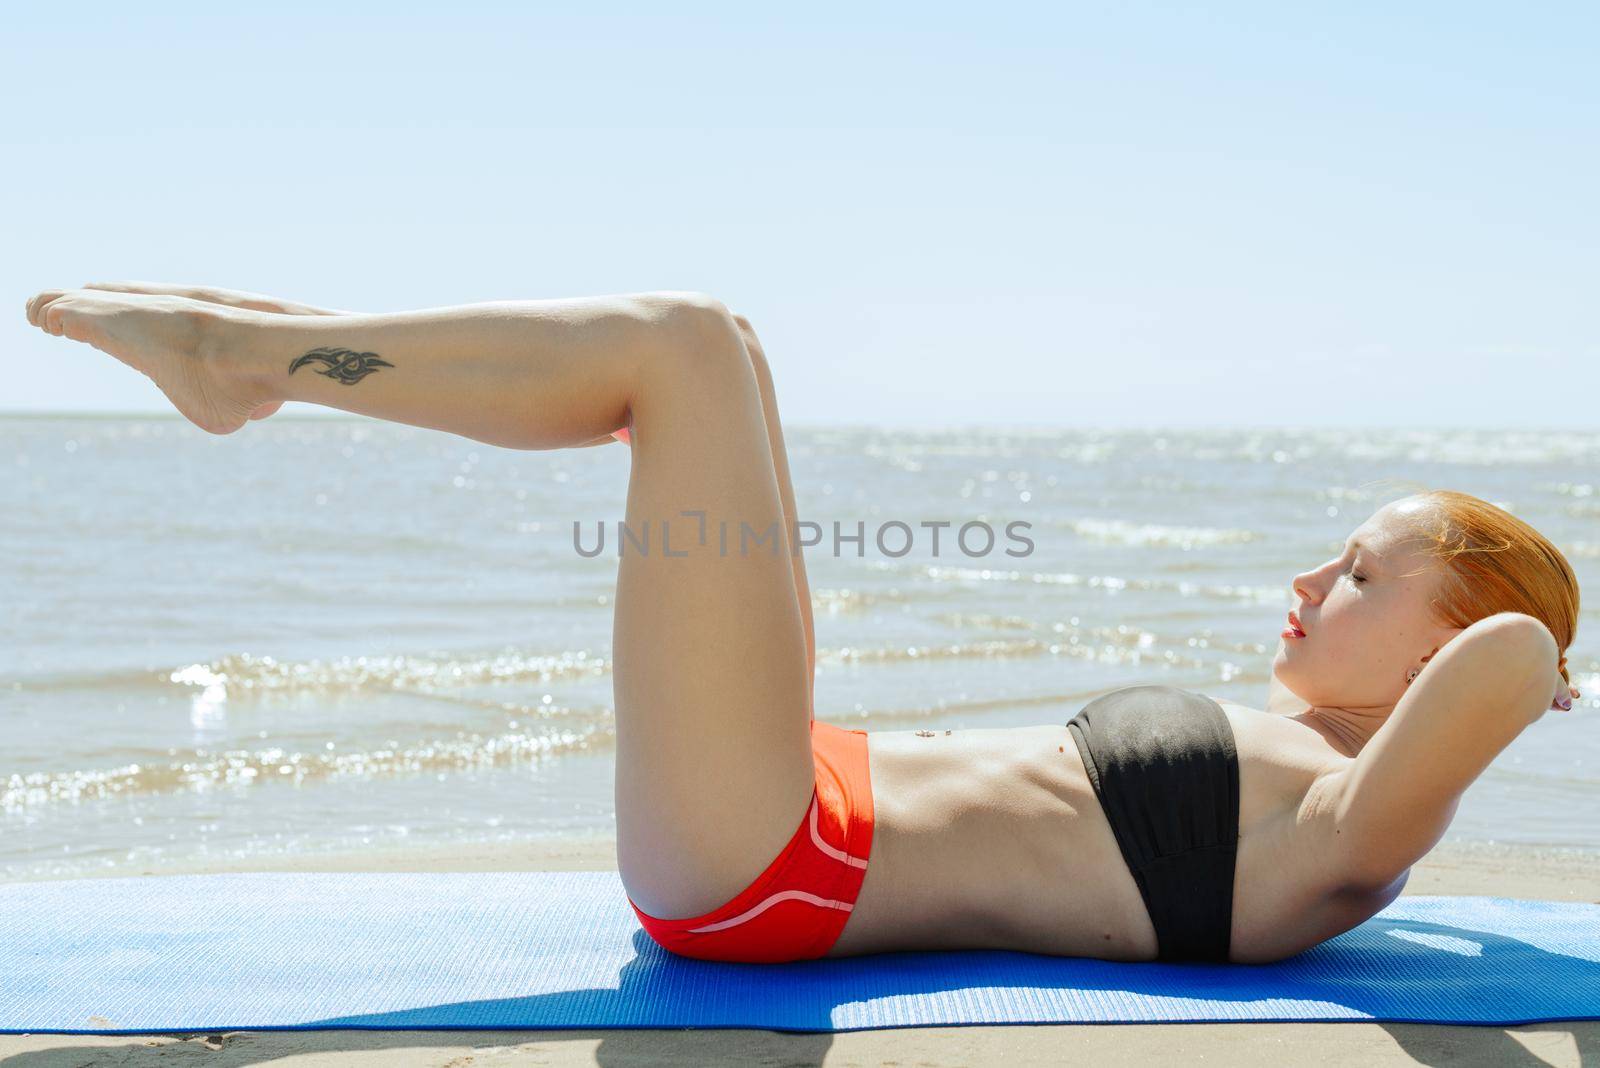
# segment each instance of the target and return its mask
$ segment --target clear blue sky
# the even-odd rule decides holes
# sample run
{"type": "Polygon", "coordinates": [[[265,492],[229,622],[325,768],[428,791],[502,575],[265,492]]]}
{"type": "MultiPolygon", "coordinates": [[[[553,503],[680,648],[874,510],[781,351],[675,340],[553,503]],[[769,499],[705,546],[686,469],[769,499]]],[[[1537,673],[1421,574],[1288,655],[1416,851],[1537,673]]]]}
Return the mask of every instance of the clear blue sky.
{"type": "Polygon", "coordinates": [[[10,310],[0,331],[0,410],[171,410],[151,382],[102,353],[27,327],[22,304],[36,290],[109,278],[204,282],[366,311],[664,288],[708,290],[753,319],[772,359],[786,423],[1479,426],[1597,425],[1600,135],[1600,9],[1588,4],[1386,4],[714,5],[441,5],[430,13],[346,5],[11,5],[0,45],[1,279],[10,310]]]}

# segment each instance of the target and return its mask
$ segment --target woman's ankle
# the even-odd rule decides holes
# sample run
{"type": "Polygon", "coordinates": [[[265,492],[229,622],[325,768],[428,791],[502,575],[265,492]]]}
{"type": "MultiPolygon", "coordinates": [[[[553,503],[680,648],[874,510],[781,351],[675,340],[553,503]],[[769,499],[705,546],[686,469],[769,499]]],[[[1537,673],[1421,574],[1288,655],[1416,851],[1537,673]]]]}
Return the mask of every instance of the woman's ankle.
{"type": "Polygon", "coordinates": [[[235,379],[254,398],[263,404],[288,400],[282,344],[272,345],[272,338],[282,339],[283,316],[247,309],[219,306],[208,307],[203,315],[199,355],[221,374],[235,379]]]}

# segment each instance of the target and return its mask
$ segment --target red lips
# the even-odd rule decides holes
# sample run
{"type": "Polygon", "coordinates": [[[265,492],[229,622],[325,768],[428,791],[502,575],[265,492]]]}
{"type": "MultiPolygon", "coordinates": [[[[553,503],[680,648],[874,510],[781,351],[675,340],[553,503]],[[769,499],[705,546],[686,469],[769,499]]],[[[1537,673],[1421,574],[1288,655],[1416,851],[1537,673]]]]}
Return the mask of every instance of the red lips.
{"type": "Polygon", "coordinates": [[[1297,615],[1291,610],[1287,616],[1289,624],[1297,631],[1304,636],[1306,632],[1297,615]]]}

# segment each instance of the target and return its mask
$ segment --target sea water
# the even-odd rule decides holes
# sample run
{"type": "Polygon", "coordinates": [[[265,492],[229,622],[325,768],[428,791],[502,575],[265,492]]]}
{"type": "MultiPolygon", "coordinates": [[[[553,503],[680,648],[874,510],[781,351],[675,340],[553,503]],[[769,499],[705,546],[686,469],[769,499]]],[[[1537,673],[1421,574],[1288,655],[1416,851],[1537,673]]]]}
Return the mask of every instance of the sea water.
{"type": "MultiPolygon", "coordinates": [[[[445,433],[364,419],[285,415],[218,438],[174,416],[4,416],[0,425],[0,879],[131,873],[213,861],[398,846],[482,845],[613,831],[612,609],[631,452],[624,444],[556,452],[508,451],[445,433]],[[604,525],[607,551],[589,550],[604,525]]],[[[1063,724],[1092,697],[1122,685],[1164,682],[1262,709],[1295,574],[1322,563],[1383,502],[1428,487],[1480,495],[1526,519],[1561,547],[1587,590],[1600,590],[1600,434],[1485,431],[793,427],[785,430],[812,585],[817,647],[816,717],[869,731],[1063,724]]],[[[1584,696],[1575,713],[1548,713],[1500,755],[1466,794],[1445,841],[1600,850],[1600,595],[1590,594],[1567,661],[1584,696]]]]}

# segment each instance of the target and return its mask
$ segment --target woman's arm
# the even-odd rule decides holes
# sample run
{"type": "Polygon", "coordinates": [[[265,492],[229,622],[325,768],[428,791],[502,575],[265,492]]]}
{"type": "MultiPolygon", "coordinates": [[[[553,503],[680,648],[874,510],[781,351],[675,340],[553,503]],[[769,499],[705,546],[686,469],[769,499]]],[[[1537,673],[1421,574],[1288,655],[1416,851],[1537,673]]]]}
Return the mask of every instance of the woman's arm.
{"type": "Polygon", "coordinates": [[[1389,885],[1430,850],[1443,835],[1465,790],[1504,748],[1549,708],[1559,652],[1555,639],[1541,622],[1529,615],[1506,612],[1475,622],[1446,644],[1413,681],[1391,715],[1347,768],[1335,776],[1328,793],[1332,856],[1353,889],[1374,890],[1389,885]]]}

